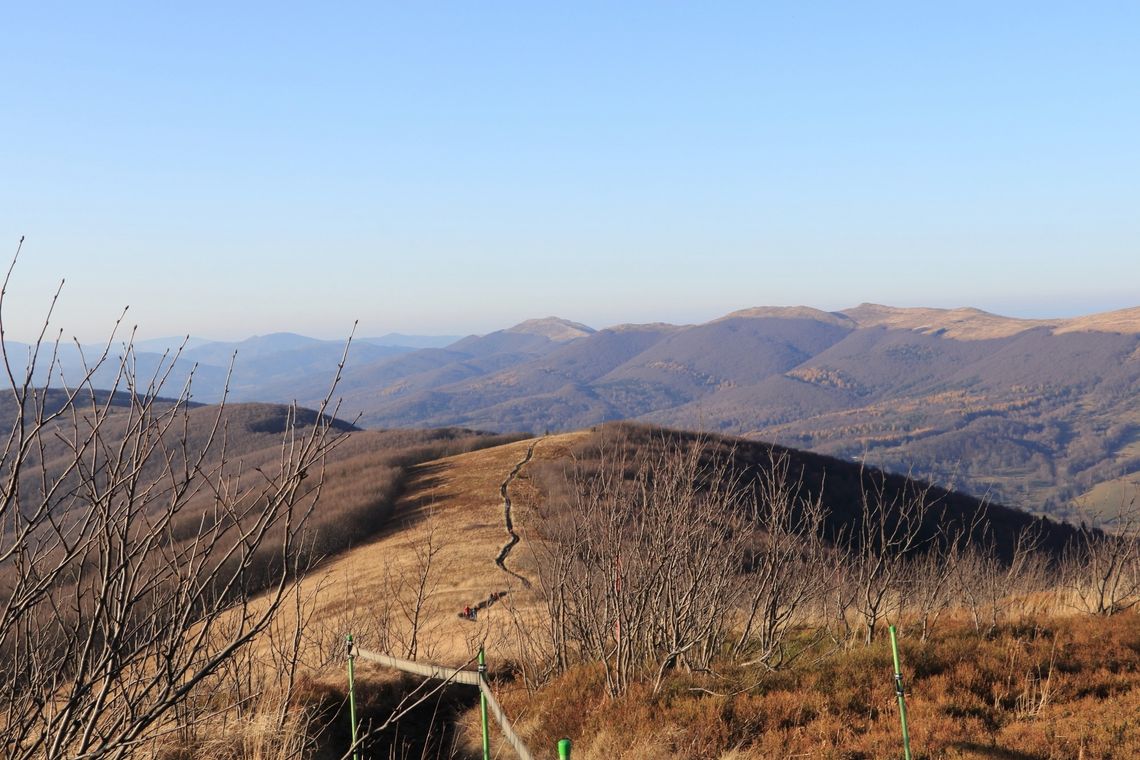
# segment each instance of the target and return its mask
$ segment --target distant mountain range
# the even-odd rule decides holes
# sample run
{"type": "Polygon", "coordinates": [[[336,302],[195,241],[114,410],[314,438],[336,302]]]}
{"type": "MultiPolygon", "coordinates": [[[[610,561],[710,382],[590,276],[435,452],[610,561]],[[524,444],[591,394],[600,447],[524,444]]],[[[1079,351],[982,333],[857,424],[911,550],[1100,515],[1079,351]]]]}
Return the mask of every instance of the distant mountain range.
{"type": "MultiPolygon", "coordinates": [[[[1140,488],[1140,308],[1069,319],[1024,321],[970,309],[904,309],[866,304],[845,311],[827,312],[804,307],[747,309],[700,325],[625,325],[599,330],[558,318],[532,320],[490,334],[421,346],[372,339],[355,341],[338,395],[343,396],[342,414],[368,427],[462,426],[497,431],[563,431],[616,419],[640,419],[659,424],[748,436],[930,477],[979,495],[989,492],[1006,504],[1061,514],[1077,499],[1108,509],[1140,488]]],[[[182,359],[196,362],[194,400],[214,401],[220,391],[230,357],[237,351],[231,399],[312,403],[325,394],[344,345],[281,333],[232,344],[207,343],[187,348],[182,359]]],[[[140,353],[140,369],[156,361],[159,354],[140,353]]]]}
{"type": "MultiPolygon", "coordinates": [[[[292,333],[274,333],[238,341],[215,341],[187,336],[150,339],[133,342],[133,352],[137,375],[141,378],[155,377],[169,368],[174,357],[178,359],[164,386],[165,395],[176,395],[193,373],[192,392],[194,401],[214,404],[221,399],[229,381],[229,399],[255,401],[266,399],[288,402],[298,397],[293,389],[315,384],[327,388],[344,353],[346,343],[342,340],[322,340],[292,333]]],[[[376,337],[357,337],[352,342],[351,359],[354,363],[372,362],[422,349],[449,345],[459,340],[459,336],[389,334],[376,337]]],[[[106,349],[113,360],[122,355],[125,347],[122,341],[114,341],[109,345],[61,343],[53,386],[80,377],[86,366],[92,366],[106,349]]],[[[118,361],[110,361],[94,374],[95,387],[108,388],[116,382],[118,361]]],[[[21,366],[31,348],[27,343],[7,342],[12,365],[21,366]]],[[[42,384],[47,378],[47,355],[41,351],[36,381],[42,384]]]]}

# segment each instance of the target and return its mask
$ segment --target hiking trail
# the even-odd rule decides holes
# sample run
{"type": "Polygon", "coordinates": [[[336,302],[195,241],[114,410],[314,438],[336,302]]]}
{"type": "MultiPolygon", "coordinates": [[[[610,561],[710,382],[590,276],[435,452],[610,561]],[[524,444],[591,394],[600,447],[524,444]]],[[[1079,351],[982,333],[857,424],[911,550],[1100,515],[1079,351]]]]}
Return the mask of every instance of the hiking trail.
{"type": "Polygon", "coordinates": [[[495,560],[496,564],[505,572],[519,580],[525,588],[531,588],[531,582],[523,576],[513,571],[506,566],[505,561],[516,544],[522,539],[514,529],[511,508],[511,502],[508,489],[510,484],[518,475],[521,470],[532,458],[536,443],[530,444],[523,459],[517,463],[500,486],[500,492],[503,502],[504,518],[506,529],[510,537],[509,541],[503,546],[495,560]]]}
{"type": "MultiPolygon", "coordinates": [[[[514,547],[522,539],[514,529],[511,508],[511,502],[508,489],[511,482],[516,478],[523,467],[531,460],[536,443],[531,443],[527,450],[525,457],[515,465],[506,478],[500,485],[500,493],[503,503],[504,521],[506,529],[510,537],[507,543],[503,545],[495,559],[496,563],[502,571],[519,580],[525,588],[530,589],[532,585],[529,579],[507,567],[505,561],[514,547]]],[[[475,621],[479,612],[491,606],[508,595],[509,590],[494,591],[485,599],[481,600],[470,608],[473,615],[468,618],[461,610],[459,617],[475,621]]]]}

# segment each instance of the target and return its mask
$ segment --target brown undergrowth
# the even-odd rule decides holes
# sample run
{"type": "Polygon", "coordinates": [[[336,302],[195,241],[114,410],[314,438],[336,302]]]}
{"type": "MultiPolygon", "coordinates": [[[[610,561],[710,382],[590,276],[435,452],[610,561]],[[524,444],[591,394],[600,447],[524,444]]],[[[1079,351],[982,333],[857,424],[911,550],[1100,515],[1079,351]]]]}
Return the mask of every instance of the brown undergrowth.
{"type": "MultiPolygon", "coordinates": [[[[729,665],[720,673],[675,673],[655,697],[650,684],[639,684],[617,699],[607,699],[604,677],[598,667],[577,667],[531,695],[520,688],[505,692],[502,702],[527,732],[534,748],[553,747],[559,736],[572,736],[578,760],[627,759],[661,756],[676,758],[829,758],[847,760],[900,757],[902,752],[889,646],[884,637],[871,646],[832,650],[783,671],[769,672],[729,665]]],[[[1140,758],[1140,618],[1135,611],[1109,618],[1053,617],[1001,628],[994,636],[981,637],[965,621],[946,624],[925,643],[903,631],[901,644],[914,758],[1034,760],[1140,758]]]]}

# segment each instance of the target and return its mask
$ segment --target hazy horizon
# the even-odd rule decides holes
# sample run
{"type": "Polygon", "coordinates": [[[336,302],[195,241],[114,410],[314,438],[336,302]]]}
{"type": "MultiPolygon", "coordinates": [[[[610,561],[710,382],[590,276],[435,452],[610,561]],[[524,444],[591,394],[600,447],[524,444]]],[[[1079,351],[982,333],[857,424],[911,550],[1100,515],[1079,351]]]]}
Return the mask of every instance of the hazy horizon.
{"type": "MultiPolygon", "coordinates": [[[[680,326],[702,324],[744,309],[763,307],[807,307],[829,312],[839,312],[872,302],[861,301],[836,308],[824,308],[810,304],[755,304],[719,311],[706,317],[687,320],[676,320],[657,318],[612,322],[596,322],[561,314],[533,314],[508,323],[489,324],[482,329],[400,330],[369,330],[359,323],[355,329],[355,339],[374,339],[392,335],[399,335],[409,338],[453,337],[457,340],[470,335],[483,335],[512,327],[528,320],[554,318],[582,324],[597,331],[627,325],[666,323],[680,326]]],[[[314,339],[338,341],[346,339],[352,330],[352,324],[342,333],[300,329],[272,329],[259,332],[242,332],[235,330],[227,334],[210,334],[192,331],[177,333],[153,334],[145,329],[146,325],[138,325],[135,342],[171,341],[176,342],[188,336],[198,344],[208,342],[237,342],[277,334],[294,334],[314,339]]],[[[939,306],[918,303],[905,306],[898,304],[878,304],[898,308],[937,308],[941,309],[974,308],[999,316],[1021,319],[1063,319],[1139,307],[1140,303],[1132,303],[1117,307],[1058,310],[1051,312],[1001,312],[966,304],[939,306]]],[[[96,344],[104,341],[112,326],[109,322],[105,332],[90,339],[80,338],[83,344],[96,344]]],[[[22,343],[31,343],[34,336],[8,334],[9,339],[22,343]]],[[[122,339],[135,324],[127,318],[118,333],[122,339]]],[[[47,339],[53,339],[56,333],[49,332],[47,339]]],[[[72,340],[65,332],[64,341],[72,340]]]]}

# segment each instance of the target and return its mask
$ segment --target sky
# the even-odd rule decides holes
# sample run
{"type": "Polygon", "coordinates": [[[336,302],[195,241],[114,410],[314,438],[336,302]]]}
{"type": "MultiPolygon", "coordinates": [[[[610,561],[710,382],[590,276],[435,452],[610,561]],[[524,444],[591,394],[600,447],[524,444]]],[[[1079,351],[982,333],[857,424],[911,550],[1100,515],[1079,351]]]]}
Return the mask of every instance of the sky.
{"type": "Polygon", "coordinates": [[[867,301],[902,306],[973,306],[1014,316],[1064,316],[1140,305],[1140,3],[895,2],[682,3],[642,3],[10,3],[3,9],[4,44],[0,46],[0,256],[8,259],[27,236],[4,303],[5,334],[23,340],[36,333],[60,279],[66,280],[51,326],[86,341],[102,337],[125,306],[141,337],[188,334],[226,340],[278,331],[342,338],[359,319],[358,333],[483,333],[533,317],[555,315],[600,327],[625,322],[699,322],[754,305],[804,305],[836,310],[867,301]]]}

